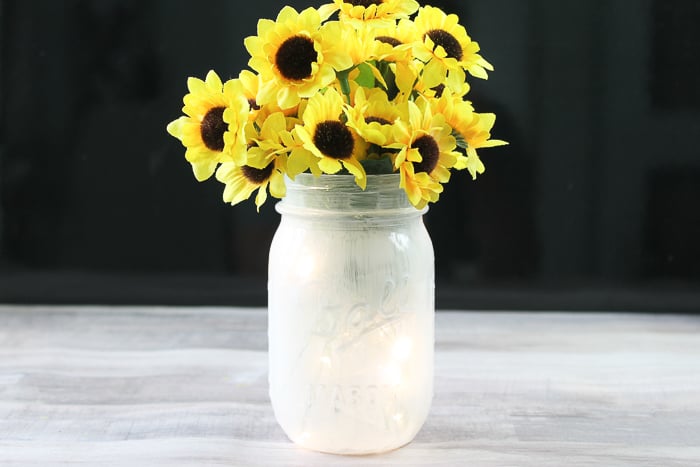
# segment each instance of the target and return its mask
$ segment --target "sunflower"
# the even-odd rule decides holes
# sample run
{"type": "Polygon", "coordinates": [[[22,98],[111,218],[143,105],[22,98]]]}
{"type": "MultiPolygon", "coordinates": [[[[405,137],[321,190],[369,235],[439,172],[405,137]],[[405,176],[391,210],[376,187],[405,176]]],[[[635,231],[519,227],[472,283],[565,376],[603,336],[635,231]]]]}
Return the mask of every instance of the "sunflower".
{"type": "Polygon", "coordinates": [[[470,147],[477,148],[483,148],[500,146],[509,144],[507,142],[499,140],[492,140],[490,133],[495,123],[496,116],[492,113],[474,113],[471,122],[467,125],[463,126],[461,125],[455,128],[463,137],[470,147]]]}
{"type": "Polygon", "coordinates": [[[250,106],[249,121],[254,121],[263,120],[271,114],[282,110],[286,116],[293,115],[298,111],[298,105],[284,110],[275,103],[269,103],[264,106],[259,106],[257,100],[258,92],[261,86],[261,76],[247,70],[242,70],[239,75],[238,80],[240,81],[242,91],[250,106]]]}
{"type": "Polygon", "coordinates": [[[286,190],[282,173],[277,168],[275,162],[271,162],[265,167],[261,169],[252,166],[244,165],[240,166],[232,162],[226,162],[221,164],[216,172],[216,179],[225,184],[223,196],[225,202],[235,205],[250,198],[253,192],[259,190],[254,200],[258,210],[267,199],[267,192],[268,186],[272,195],[278,198],[284,197],[286,190]]]}
{"type": "Polygon", "coordinates": [[[451,134],[452,130],[445,120],[443,115],[433,113],[427,100],[419,97],[415,102],[411,101],[407,102],[400,118],[395,123],[393,129],[393,138],[395,142],[387,146],[400,150],[394,157],[394,167],[401,171],[401,187],[405,189],[411,203],[418,207],[424,206],[428,202],[435,202],[442,189],[441,184],[449,181],[451,168],[457,163],[459,153],[455,151],[457,141],[451,134]]]}
{"type": "Polygon", "coordinates": [[[398,24],[394,24],[390,27],[365,27],[369,32],[375,43],[373,49],[376,59],[377,68],[385,79],[379,82],[389,93],[390,99],[394,100],[397,94],[403,95],[400,100],[404,100],[412,94],[414,85],[419,76],[422,64],[413,58],[412,43],[416,41],[417,37],[411,21],[403,21],[398,24]]]}
{"type": "MultiPolygon", "coordinates": [[[[248,123],[247,135],[254,135],[250,140],[245,164],[237,164],[233,162],[224,162],[216,172],[216,179],[226,185],[223,194],[224,201],[234,205],[246,200],[257,190],[255,201],[258,210],[266,200],[268,188],[272,197],[281,198],[286,194],[284,175],[287,171],[288,153],[292,150],[283,143],[288,140],[289,122],[282,112],[277,112],[270,115],[264,122],[258,133],[253,123],[248,123]]],[[[307,170],[304,166],[300,171],[307,170]]]]}
{"type": "Polygon", "coordinates": [[[328,37],[333,37],[336,42],[343,44],[344,49],[350,57],[352,67],[356,67],[359,65],[369,68],[375,79],[385,87],[386,85],[384,78],[376,66],[376,61],[386,58],[382,52],[391,52],[391,49],[386,49],[382,47],[383,44],[375,39],[373,28],[369,27],[356,28],[346,22],[338,21],[332,21],[323,26],[328,37]]]}
{"type": "Polygon", "coordinates": [[[293,7],[285,6],[278,15],[276,21],[263,19],[258,22],[257,36],[246,37],[244,44],[251,55],[248,65],[261,75],[261,83],[256,100],[260,106],[275,102],[281,109],[288,109],[299,104],[301,98],[309,98],[335,80],[335,71],[345,70],[353,66],[350,57],[343,49],[343,44],[331,37],[327,37],[321,24],[321,18],[317,9],[309,8],[299,13],[293,7]]]}
{"type": "Polygon", "coordinates": [[[506,145],[505,141],[490,139],[490,133],[495,121],[495,114],[489,113],[480,114],[475,112],[471,102],[463,100],[460,96],[455,95],[446,90],[439,99],[431,99],[430,104],[434,113],[443,114],[448,125],[452,127],[453,131],[463,142],[463,146],[466,145],[466,157],[460,155],[454,169],[461,169],[467,168],[474,179],[485,171],[484,165],[477,154],[476,149],[506,145]]]}
{"type": "Polygon", "coordinates": [[[362,73],[366,73],[365,85],[369,87],[378,83],[386,89],[387,85],[384,77],[376,65],[377,61],[383,58],[380,53],[381,43],[376,41],[370,27],[356,28],[346,22],[332,21],[324,24],[324,32],[327,37],[333,38],[336,43],[343,44],[344,51],[350,58],[350,67],[337,75],[337,79],[331,84],[338,85],[341,92],[348,93],[347,85],[346,79],[355,80],[362,73]]]}
{"type": "Polygon", "coordinates": [[[402,19],[397,23],[393,23],[389,25],[372,26],[371,30],[374,35],[376,40],[390,45],[396,47],[406,48],[414,42],[422,40],[412,20],[407,19],[402,19]]]}
{"type": "Polygon", "coordinates": [[[477,149],[507,145],[507,142],[500,140],[492,140],[490,133],[495,123],[496,114],[490,113],[473,113],[470,122],[465,121],[457,127],[455,129],[461,136],[467,144],[466,153],[466,159],[461,158],[455,166],[456,170],[466,168],[470,173],[473,179],[476,179],[477,175],[484,173],[485,167],[477,153],[477,149]]]}
{"type": "MultiPolygon", "coordinates": [[[[373,28],[375,39],[380,45],[377,52],[380,59],[390,62],[390,68],[393,74],[395,84],[402,95],[408,97],[417,92],[428,97],[438,96],[445,87],[443,82],[435,83],[435,77],[424,73],[425,63],[419,60],[414,60],[414,48],[418,47],[422,40],[422,35],[411,20],[401,20],[398,24],[392,27],[373,28]]],[[[448,83],[450,88],[461,95],[466,94],[470,88],[466,80],[456,81],[453,74],[448,83]]]]}
{"type": "Polygon", "coordinates": [[[275,112],[268,116],[261,124],[260,131],[256,131],[257,124],[248,130],[248,134],[254,135],[249,141],[248,145],[247,160],[248,165],[260,168],[266,167],[273,158],[279,158],[278,169],[293,180],[297,175],[308,170],[315,174],[320,175],[317,158],[304,147],[302,141],[291,132],[301,121],[295,117],[286,117],[283,112],[275,112]]]}
{"type": "Polygon", "coordinates": [[[493,70],[493,66],[478,54],[480,49],[478,44],[470,39],[464,27],[458,23],[459,19],[457,15],[451,14],[447,15],[437,7],[425,6],[420,8],[414,22],[417,31],[421,38],[419,42],[415,43],[414,52],[417,58],[426,63],[424,71],[424,78],[429,88],[443,83],[447,86],[452,88],[460,86],[466,80],[465,69],[473,76],[484,79],[488,77],[486,70],[493,70]]]}
{"type": "Polygon", "coordinates": [[[359,137],[355,131],[340,119],[343,115],[343,99],[340,93],[334,88],[328,88],[325,93],[319,93],[310,98],[302,116],[303,124],[295,127],[296,134],[303,143],[305,149],[309,151],[318,158],[318,166],[323,173],[334,174],[344,168],[354,176],[357,184],[364,189],[366,185],[366,174],[360,162],[365,156],[367,143],[359,137]]]}
{"type": "Polygon", "coordinates": [[[417,10],[420,4],[415,0],[333,0],[333,4],[323,5],[320,9],[322,16],[327,17],[331,15],[334,11],[339,11],[341,21],[347,21],[353,23],[364,23],[369,22],[383,24],[389,24],[401,18],[407,18],[417,10]]]}
{"type": "Polygon", "coordinates": [[[400,187],[404,189],[410,202],[418,209],[423,209],[430,202],[437,202],[440,194],[443,190],[443,186],[424,172],[415,173],[415,167],[411,164],[405,164],[401,166],[400,175],[400,187]]]}
{"type": "Polygon", "coordinates": [[[439,96],[428,99],[433,113],[443,115],[448,125],[463,136],[464,136],[463,130],[471,126],[474,119],[474,108],[470,101],[463,100],[461,96],[453,92],[449,89],[442,89],[439,96]]]}
{"type": "Polygon", "coordinates": [[[226,81],[225,85],[214,71],[209,71],[204,81],[197,78],[190,77],[187,82],[189,93],[182,98],[184,103],[183,112],[188,116],[183,116],[171,122],[167,127],[168,133],[179,139],[186,148],[185,157],[192,167],[196,179],[200,181],[208,179],[214,172],[218,164],[228,160],[240,160],[245,154],[245,144],[242,129],[248,119],[249,105],[240,92],[240,83],[235,80],[226,81]]]}
{"type": "Polygon", "coordinates": [[[348,120],[347,125],[353,129],[366,141],[382,147],[391,141],[393,124],[399,116],[399,112],[395,105],[390,102],[386,92],[378,88],[365,89],[359,86],[353,95],[353,105],[346,107],[345,112],[348,120]]]}
{"type": "Polygon", "coordinates": [[[431,99],[439,99],[447,89],[451,95],[452,94],[463,98],[470,90],[470,86],[467,81],[453,80],[446,80],[445,83],[441,83],[436,86],[429,87],[426,83],[425,77],[423,73],[420,73],[414,85],[414,90],[425,97],[431,99]]]}

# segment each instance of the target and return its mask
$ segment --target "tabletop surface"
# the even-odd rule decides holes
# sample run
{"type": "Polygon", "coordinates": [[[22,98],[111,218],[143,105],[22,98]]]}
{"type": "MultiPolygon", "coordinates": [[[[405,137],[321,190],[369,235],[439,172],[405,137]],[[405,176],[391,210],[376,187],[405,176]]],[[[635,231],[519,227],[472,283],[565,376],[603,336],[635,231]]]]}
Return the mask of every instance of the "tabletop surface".
{"type": "Polygon", "coordinates": [[[75,307],[24,307],[0,305],[0,466],[96,465],[101,466],[253,466],[417,465],[422,466],[700,466],[700,316],[584,313],[437,312],[436,321],[435,393],[430,417],[412,444],[380,456],[344,457],[306,451],[291,444],[275,421],[267,393],[266,314],[265,309],[233,308],[75,307]]]}

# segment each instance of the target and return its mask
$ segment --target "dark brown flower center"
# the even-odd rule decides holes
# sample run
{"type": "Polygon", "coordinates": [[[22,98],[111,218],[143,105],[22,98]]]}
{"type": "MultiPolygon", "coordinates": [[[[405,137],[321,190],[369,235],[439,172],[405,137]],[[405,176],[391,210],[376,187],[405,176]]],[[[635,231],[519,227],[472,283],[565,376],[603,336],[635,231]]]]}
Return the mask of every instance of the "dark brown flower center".
{"type": "Polygon", "coordinates": [[[368,123],[376,122],[381,124],[382,125],[392,124],[391,123],[391,122],[383,118],[370,116],[370,117],[365,118],[365,122],[368,123]]]}
{"type": "Polygon", "coordinates": [[[453,35],[446,31],[441,29],[434,29],[429,31],[425,34],[431,39],[436,46],[442,46],[446,53],[447,57],[454,58],[459,61],[463,56],[463,51],[459,42],[453,35]]]}
{"type": "Polygon", "coordinates": [[[375,39],[379,41],[390,45],[394,47],[398,46],[402,44],[402,42],[395,38],[388,36],[377,36],[375,39]]]}
{"type": "Polygon", "coordinates": [[[319,123],[316,127],[313,137],[314,145],[326,156],[336,159],[346,159],[351,157],[354,147],[354,140],[351,132],[342,122],[334,120],[329,120],[319,123]]]}
{"type": "Polygon", "coordinates": [[[344,3],[349,3],[355,6],[361,6],[368,7],[371,5],[379,5],[383,3],[383,1],[381,0],[344,0],[344,3]]]}
{"type": "Polygon", "coordinates": [[[418,150],[422,158],[421,162],[414,162],[414,170],[416,173],[421,172],[425,172],[429,174],[434,170],[437,165],[439,158],[439,147],[435,139],[428,135],[423,135],[416,139],[413,143],[411,147],[418,150]]]}
{"type": "Polygon", "coordinates": [[[200,132],[202,140],[206,147],[211,150],[221,152],[224,148],[225,145],[223,136],[228,129],[228,125],[224,122],[223,117],[225,107],[214,107],[209,110],[201,121],[200,128],[200,132]]]}
{"type": "Polygon", "coordinates": [[[274,163],[271,163],[264,168],[260,169],[245,165],[241,167],[242,173],[247,180],[254,184],[258,185],[262,184],[270,178],[274,169],[274,163]]]}
{"type": "Polygon", "coordinates": [[[300,35],[296,35],[285,40],[278,49],[275,56],[275,64],[279,72],[285,79],[292,80],[301,80],[310,77],[312,73],[312,64],[317,61],[318,57],[313,40],[306,36],[300,35]]]}

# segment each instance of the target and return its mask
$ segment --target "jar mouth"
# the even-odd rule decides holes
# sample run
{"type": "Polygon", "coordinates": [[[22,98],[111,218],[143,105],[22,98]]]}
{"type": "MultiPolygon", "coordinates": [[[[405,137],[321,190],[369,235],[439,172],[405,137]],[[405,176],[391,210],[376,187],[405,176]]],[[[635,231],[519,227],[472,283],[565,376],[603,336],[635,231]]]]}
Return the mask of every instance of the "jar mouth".
{"type": "Polygon", "coordinates": [[[386,174],[367,175],[367,185],[364,191],[356,184],[354,175],[321,174],[319,177],[309,173],[303,173],[296,176],[294,180],[287,179],[288,184],[306,187],[313,189],[338,190],[353,192],[361,192],[369,190],[373,191],[378,190],[385,191],[400,190],[400,174],[396,173],[386,174]]]}
{"type": "Polygon", "coordinates": [[[393,217],[420,216],[427,212],[427,208],[419,210],[410,203],[405,192],[400,186],[400,173],[390,174],[367,175],[367,184],[364,190],[357,185],[353,175],[334,175],[324,174],[317,176],[307,173],[297,175],[294,180],[286,179],[287,194],[276,206],[277,211],[284,215],[292,215],[308,217],[319,216],[338,216],[369,217],[393,217]]]}

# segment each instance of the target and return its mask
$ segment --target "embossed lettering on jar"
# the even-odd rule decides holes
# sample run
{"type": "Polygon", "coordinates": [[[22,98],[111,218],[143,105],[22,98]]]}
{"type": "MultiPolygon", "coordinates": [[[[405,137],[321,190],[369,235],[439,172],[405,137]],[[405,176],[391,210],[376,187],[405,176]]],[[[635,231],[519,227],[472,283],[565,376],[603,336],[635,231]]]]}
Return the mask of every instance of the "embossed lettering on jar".
{"type": "Polygon", "coordinates": [[[434,302],[434,264],[432,244],[422,220],[423,211],[416,210],[408,201],[396,174],[369,176],[366,191],[357,187],[352,176],[325,175],[317,178],[303,173],[288,185],[287,196],[277,206],[283,216],[271,247],[269,262],[269,366],[270,394],[276,418],[290,439],[304,447],[320,451],[345,454],[364,454],[390,450],[410,442],[422,426],[428,414],[433,392],[434,302]]]}

